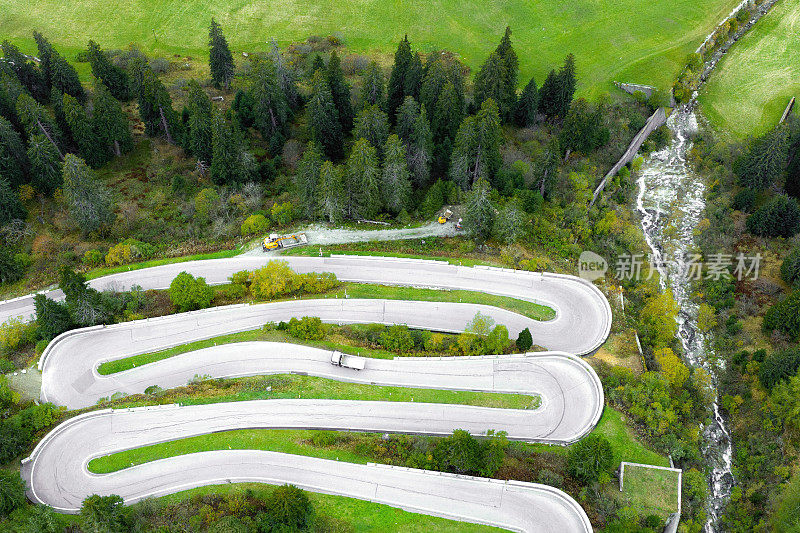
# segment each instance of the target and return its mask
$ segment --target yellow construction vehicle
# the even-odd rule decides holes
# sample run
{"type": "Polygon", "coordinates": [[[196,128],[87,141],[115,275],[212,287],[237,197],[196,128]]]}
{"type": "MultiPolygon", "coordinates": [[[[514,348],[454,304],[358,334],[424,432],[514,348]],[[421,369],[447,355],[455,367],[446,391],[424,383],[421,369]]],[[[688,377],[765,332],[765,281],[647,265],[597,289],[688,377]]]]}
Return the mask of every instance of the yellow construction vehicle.
{"type": "Polygon", "coordinates": [[[443,214],[438,217],[438,222],[439,224],[443,224],[450,220],[451,216],[452,218],[453,212],[449,209],[447,209],[443,214]]]}
{"type": "Polygon", "coordinates": [[[267,237],[265,237],[262,243],[262,250],[265,252],[307,244],[308,240],[304,232],[297,235],[292,235],[280,236],[277,234],[271,234],[267,237]]]}

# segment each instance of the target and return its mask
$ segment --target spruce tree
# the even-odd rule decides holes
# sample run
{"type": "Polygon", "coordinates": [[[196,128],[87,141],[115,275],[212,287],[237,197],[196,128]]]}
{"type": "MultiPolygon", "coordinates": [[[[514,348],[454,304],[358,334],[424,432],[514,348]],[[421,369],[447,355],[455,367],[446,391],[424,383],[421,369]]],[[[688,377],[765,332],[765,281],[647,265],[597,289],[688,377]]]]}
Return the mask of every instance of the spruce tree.
{"type": "Polygon", "coordinates": [[[343,132],[349,132],[353,126],[353,110],[351,102],[351,89],[345,78],[344,74],[341,68],[341,63],[335,49],[329,59],[326,71],[326,76],[334,104],[338,112],[341,128],[343,132]]]}
{"type": "Polygon", "coordinates": [[[47,97],[49,97],[51,86],[51,61],[52,47],[48,40],[40,33],[36,31],[33,31],[33,35],[34,39],[37,44],[40,70],[46,86],[47,97]]]}
{"type": "Polygon", "coordinates": [[[176,144],[181,141],[181,124],[179,116],[172,106],[172,99],[163,84],[149,67],[145,67],[142,73],[141,83],[138,94],[139,112],[141,118],[145,125],[145,133],[152,138],[162,134],[169,143],[176,144]]]}
{"type": "Polygon", "coordinates": [[[184,149],[206,165],[211,164],[213,155],[212,130],[213,117],[211,100],[196,80],[192,80],[189,84],[189,93],[187,107],[189,115],[184,138],[184,149]]]}
{"type": "Polygon", "coordinates": [[[322,167],[324,156],[322,148],[318,143],[313,142],[309,142],[305,151],[297,166],[297,171],[294,177],[294,182],[296,191],[301,200],[306,217],[313,220],[322,216],[320,209],[319,196],[320,169],[322,167]]]}
{"type": "Polygon", "coordinates": [[[405,97],[405,81],[412,58],[411,48],[406,34],[400,42],[396,51],[394,58],[394,62],[389,79],[387,90],[387,105],[386,110],[393,123],[398,108],[402,103],[405,97]]]}
{"type": "Polygon", "coordinates": [[[320,168],[320,173],[318,189],[319,209],[320,215],[331,223],[340,222],[345,215],[346,209],[346,201],[343,181],[340,168],[336,167],[329,161],[325,161],[320,168]]]}
{"type": "Polygon", "coordinates": [[[481,178],[476,181],[470,193],[467,198],[463,222],[463,226],[466,233],[478,242],[482,242],[489,238],[494,223],[495,209],[491,197],[491,188],[487,180],[481,178]]]}
{"type": "Polygon", "coordinates": [[[103,183],[96,179],[93,172],[82,159],[72,154],[66,154],[63,165],[63,187],[64,197],[70,216],[84,234],[103,233],[108,229],[115,219],[112,197],[110,192],[103,183]]]}
{"type": "Polygon", "coordinates": [[[111,152],[117,156],[130,151],[133,147],[133,142],[127,118],[120,104],[110,91],[101,81],[96,81],[93,97],[93,107],[92,126],[101,143],[105,148],[107,152],[111,152]]]}
{"type": "Polygon", "coordinates": [[[64,94],[63,99],[63,106],[65,118],[68,125],[72,137],[79,148],[79,152],[84,160],[93,168],[98,168],[107,162],[110,158],[110,152],[103,144],[93,128],[90,120],[83,105],[76,99],[68,94],[64,94]]]}
{"type": "Polygon", "coordinates": [[[249,78],[251,84],[249,92],[253,100],[254,125],[260,132],[263,138],[268,142],[273,153],[279,153],[285,140],[285,129],[287,125],[290,111],[288,102],[279,82],[276,68],[273,61],[268,58],[261,59],[257,58],[252,60],[249,78]]]}
{"type": "Polygon", "coordinates": [[[37,191],[46,196],[52,196],[56,189],[61,188],[63,183],[62,170],[62,161],[57,151],[44,135],[39,134],[29,138],[28,143],[27,155],[30,162],[32,184],[37,191]]]}
{"type": "Polygon", "coordinates": [[[27,181],[27,174],[29,170],[29,165],[24,144],[20,136],[10,122],[0,117],[0,176],[2,176],[15,188],[27,181]]]}
{"type": "Polygon", "coordinates": [[[548,118],[552,118],[558,116],[559,110],[559,77],[555,70],[551,70],[546,78],[539,91],[539,110],[548,118]]]}
{"type": "Polygon", "coordinates": [[[210,71],[213,83],[218,88],[223,87],[228,90],[234,74],[234,62],[226,39],[218,23],[212,18],[209,31],[209,40],[210,52],[209,61],[210,71]]]}
{"type": "Polygon", "coordinates": [[[214,183],[220,185],[228,185],[250,181],[253,177],[255,169],[254,161],[249,153],[245,150],[243,137],[235,118],[231,117],[225,119],[220,112],[214,117],[213,142],[213,152],[210,173],[214,183]]]}
{"type": "Polygon", "coordinates": [[[25,90],[17,80],[13,74],[0,69],[0,117],[4,118],[10,122],[20,132],[24,131],[22,125],[16,110],[16,101],[19,94],[25,90]]]}
{"type": "Polygon", "coordinates": [[[312,63],[311,73],[312,75],[318,71],[325,71],[326,67],[325,62],[323,58],[320,54],[316,54],[312,63]]]}
{"type": "Polygon", "coordinates": [[[26,211],[21,202],[14,187],[0,173],[0,227],[14,220],[19,219],[24,220],[27,215],[26,211]]]}
{"type": "Polygon", "coordinates": [[[433,137],[424,107],[420,110],[418,104],[412,97],[408,95],[398,111],[396,130],[405,147],[408,167],[415,185],[419,188],[428,186],[433,150],[433,137]]]}
{"type": "Polygon", "coordinates": [[[502,59],[505,69],[505,77],[503,81],[504,90],[498,102],[501,114],[504,121],[512,121],[517,99],[516,94],[518,79],[519,62],[510,40],[511,35],[511,31],[510,27],[506,27],[505,34],[497,48],[496,51],[502,59]]]}
{"type": "Polygon", "coordinates": [[[383,148],[389,135],[389,121],[387,115],[376,105],[372,105],[358,113],[355,120],[355,126],[353,132],[353,137],[357,139],[362,138],[366,139],[378,152],[379,157],[382,157],[383,148]]]}
{"type": "Polygon", "coordinates": [[[80,81],[78,74],[74,67],[53,48],[50,49],[50,83],[52,88],[56,88],[61,92],[72,96],[81,102],[85,102],[86,98],[86,93],[80,81]]]}
{"type": "Polygon", "coordinates": [[[53,301],[42,294],[36,294],[34,300],[37,322],[37,335],[43,339],[49,341],[66,331],[73,329],[75,326],[65,303],[53,301]]]}
{"type": "Polygon", "coordinates": [[[433,165],[434,171],[437,175],[444,174],[447,169],[458,129],[464,115],[463,110],[463,99],[455,85],[449,80],[445,85],[440,96],[436,102],[436,107],[431,120],[431,128],[434,139],[434,156],[433,165]]]}
{"type": "Polygon", "coordinates": [[[381,189],[383,193],[383,201],[388,211],[395,215],[410,207],[411,183],[406,158],[406,151],[401,141],[397,135],[393,134],[387,140],[384,150],[384,156],[381,189]]]}
{"type": "Polygon", "coordinates": [[[380,173],[378,162],[377,150],[365,139],[361,138],[355,142],[347,161],[344,180],[346,199],[346,212],[348,217],[354,219],[369,219],[374,217],[380,212],[381,204],[380,181],[380,173]]]}
{"type": "Polygon", "coordinates": [[[318,71],[312,80],[313,88],[311,97],[308,104],[308,120],[309,136],[312,141],[321,145],[329,158],[336,161],[343,157],[342,131],[337,109],[334,103],[328,83],[322,73],[318,71]]]}
{"type": "Polygon", "coordinates": [[[565,117],[573,100],[577,85],[576,71],[575,66],[575,59],[573,54],[568,54],[558,76],[559,82],[558,117],[565,117]]]}
{"type": "Polygon", "coordinates": [[[420,113],[419,105],[413,97],[407,96],[400,107],[398,108],[396,120],[395,130],[400,138],[407,146],[410,141],[414,130],[416,121],[420,113]]]}
{"type": "Polygon", "coordinates": [[[535,168],[537,169],[537,179],[540,195],[544,198],[548,197],[554,186],[558,173],[558,168],[561,158],[562,153],[559,141],[558,136],[553,136],[538,160],[535,168]]]}
{"type": "Polygon", "coordinates": [[[279,84],[291,109],[295,111],[301,106],[301,98],[298,90],[296,77],[294,71],[287,65],[274,37],[271,41],[271,48],[270,55],[275,65],[279,84]]]}
{"type": "Polygon", "coordinates": [[[516,105],[515,114],[515,122],[520,127],[531,127],[535,122],[539,106],[539,95],[534,78],[531,78],[525,87],[516,105]]]}
{"type": "Polygon", "coordinates": [[[457,134],[450,167],[450,178],[465,190],[480,179],[492,180],[502,164],[500,152],[501,132],[499,115],[496,103],[490,99],[484,102],[478,114],[473,117],[467,117],[463,122],[457,134]]]}
{"type": "Polygon", "coordinates": [[[438,123],[448,120],[443,117],[437,117],[438,110],[441,109],[446,112],[456,114],[452,119],[456,124],[451,133],[454,135],[462,119],[465,106],[464,83],[464,66],[450,55],[434,52],[429,57],[427,66],[420,90],[419,103],[428,111],[436,141],[441,141],[438,134],[440,130],[438,123]],[[447,96],[453,100],[445,105],[439,106],[439,101],[445,93],[445,89],[449,82],[453,87],[447,90],[453,94],[447,96]],[[446,109],[446,105],[451,105],[450,109],[446,109]]]}
{"type": "Polygon", "coordinates": [[[360,102],[360,107],[364,108],[376,105],[382,109],[385,104],[385,97],[384,78],[380,68],[376,61],[372,61],[369,65],[363,77],[362,82],[360,102]]]}
{"type": "Polygon", "coordinates": [[[787,167],[786,178],[784,189],[787,194],[797,199],[800,199],[800,140],[795,142],[790,150],[789,162],[787,167]]]}
{"type": "Polygon", "coordinates": [[[105,85],[111,93],[117,100],[126,101],[129,99],[129,85],[130,83],[127,72],[121,68],[113,64],[109,57],[104,53],[96,42],[90,40],[88,44],[88,57],[94,77],[105,85]]]}
{"type": "Polygon", "coordinates": [[[481,67],[475,78],[474,87],[474,96],[475,104],[479,106],[488,99],[493,99],[498,105],[500,109],[500,114],[504,117],[510,114],[511,109],[504,109],[507,90],[506,86],[507,80],[506,64],[504,60],[497,51],[493,51],[481,67]]]}
{"type": "Polygon", "coordinates": [[[59,154],[59,157],[63,159],[64,155],[62,135],[54,120],[47,112],[44,107],[39,104],[27,93],[22,92],[18,97],[16,109],[18,115],[28,137],[39,134],[44,135],[53,146],[59,154]]]}
{"type": "Polygon", "coordinates": [[[28,60],[26,56],[20,52],[18,48],[5,39],[2,44],[2,51],[7,63],[19,81],[31,94],[35,99],[41,103],[45,103],[49,95],[47,84],[43,74],[32,61],[28,60]]]}
{"type": "Polygon", "coordinates": [[[405,96],[410,96],[419,102],[422,82],[424,74],[424,69],[421,58],[418,52],[412,56],[407,69],[404,82],[404,92],[405,96]]]}
{"type": "Polygon", "coordinates": [[[734,164],[734,169],[742,185],[757,190],[765,188],[776,182],[786,168],[790,137],[788,125],[782,124],[750,142],[745,152],[734,164]]]}
{"type": "Polygon", "coordinates": [[[76,151],[77,147],[71,133],[69,125],[67,122],[63,104],[64,93],[55,87],[51,87],[50,101],[56,126],[61,135],[60,146],[65,147],[65,151],[76,151]]]}

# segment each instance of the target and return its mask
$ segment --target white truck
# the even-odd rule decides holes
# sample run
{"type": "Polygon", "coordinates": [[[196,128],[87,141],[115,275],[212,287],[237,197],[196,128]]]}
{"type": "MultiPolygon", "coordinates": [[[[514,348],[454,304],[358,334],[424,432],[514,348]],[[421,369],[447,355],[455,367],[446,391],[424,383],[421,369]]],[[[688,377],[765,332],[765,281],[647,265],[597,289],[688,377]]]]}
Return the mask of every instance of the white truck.
{"type": "Polygon", "coordinates": [[[356,370],[362,370],[365,368],[366,358],[347,354],[337,351],[333,351],[331,357],[331,364],[335,366],[353,369],[356,370]]]}

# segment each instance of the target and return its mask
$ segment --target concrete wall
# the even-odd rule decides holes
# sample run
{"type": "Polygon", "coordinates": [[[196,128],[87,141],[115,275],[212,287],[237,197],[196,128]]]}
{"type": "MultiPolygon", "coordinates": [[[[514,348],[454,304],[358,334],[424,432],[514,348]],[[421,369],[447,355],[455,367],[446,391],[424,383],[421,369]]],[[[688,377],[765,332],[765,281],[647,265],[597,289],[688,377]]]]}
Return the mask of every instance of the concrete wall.
{"type": "Polygon", "coordinates": [[[622,167],[631,162],[642,145],[649,135],[657,128],[666,123],[666,113],[664,108],[658,108],[648,120],[645,125],[632,140],[628,148],[620,159],[605,176],[598,186],[594,191],[593,198],[589,206],[590,207],[594,204],[610,178],[616,175],[622,167]]]}
{"type": "Polygon", "coordinates": [[[645,94],[645,96],[649,98],[652,94],[655,89],[656,88],[651,86],[638,84],[615,82],[615,85],[620,89],[630,94],[633,94],[637,92],[641,92],[645,94]]]}

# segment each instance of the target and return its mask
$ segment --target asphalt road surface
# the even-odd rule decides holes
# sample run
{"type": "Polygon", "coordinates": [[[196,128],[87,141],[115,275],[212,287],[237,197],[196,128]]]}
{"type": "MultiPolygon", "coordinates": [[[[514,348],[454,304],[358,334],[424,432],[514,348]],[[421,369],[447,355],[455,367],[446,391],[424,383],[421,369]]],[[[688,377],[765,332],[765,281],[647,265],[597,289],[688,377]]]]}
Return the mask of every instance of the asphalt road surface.
{"type": "MultiPolygon", "coordinates": [[[[445,262],[382,257],[353,256],[309,257],[281,257],[297,272],[333,272],[342,281],[478,291],[530,301],[551,307],[556,311],[556,317],[549,321],[528,321],[534,342],[549,349],[581,355],[589,354],[601,346],[610,332],[612,317],[610,306],[604,295],[593,285],[577,277],[486,267],[467,267],[452,265],[445,262]]],[[[92,280],[89,285],[100,290],[127,290],[136,284],[145,289],[165,289],[182,270],[204,278],[211,284],[226,283],[230,275],[240,270],[255,270],[274,258],[269,256],[238,256],[232,258],[178,263],[115,274],[92,280]]],[[[31,318],[35,314],[32,295],[0,303],[0,323],[13,316],[31,318]]],[[[64,298],[60,291],[52,291],[45,294],[56,299],[64,298]]],[[[317,316],[313,310],[306,314],[317,316]]],[[[454,329],[463,329],[462,323],[454,329]]]]}
{"type": "MultiPolygon", "coordinates": [[[[108,393],[117,386],[134,392],[154,383],[167,388],[182,384],[197,373],[217,377],[278,373],[301,373],[345,381],[428,388],[538,394],[542,404],[537,410],[505,409],[431,403],[324,400],[267,400],[180,407],[175,406],[94,412],[69,420],[52,431],[24,462],[22,471],[32,499],[66,512],[76,512],[84,498],[93,493],[121,495],[127,503],[192,487],[218,483],[252,481],[275,483],[290,482],[310,490],[366,499],[425,513],[523,531],[592,531],[586,515],[568,495],[546,486],[438,474],[423,471],[359,465],[260,451],[217,451],[166,459],[103,475],[90,474],[85,467],[91,458],[163,441],[227,430],[258,428],[306,428],[444,435],[461,428],[479,436],[491,429],[507,431],[510,439],[562,443],[577,441],[595,426],[604,408],[601,382],[588,364],[575,356],[559,353],[472,357],[368,359],[362,371],[330,365],[330,351],[287,343],[249,342],[216,346],[181,355],[109,376],[95,376],[88,395],[108,393]]],[[[79,353],[70,351],[49,355],[49,361],[79,353]]],[[[104,347],[90,342],[86,354],[104,347]]],[[[92,358],[80,358],[78,366],[92,358]]]]}

